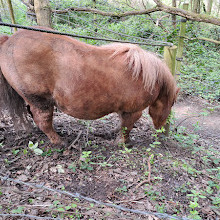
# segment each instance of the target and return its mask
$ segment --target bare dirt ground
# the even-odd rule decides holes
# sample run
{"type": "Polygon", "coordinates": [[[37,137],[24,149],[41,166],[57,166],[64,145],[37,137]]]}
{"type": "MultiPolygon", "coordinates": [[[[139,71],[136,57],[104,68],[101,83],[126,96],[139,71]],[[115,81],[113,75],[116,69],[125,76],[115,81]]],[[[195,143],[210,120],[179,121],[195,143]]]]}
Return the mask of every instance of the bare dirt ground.
{"type": "MultiPolygon", "coordinates": [[[[71,146],[62,152],[50,146],[47,138],[36,126],[31,133],[25,132],[15,133],[9,119],[7,122],[0,121],[0,175],[28,183],[39,184],[54,189],[76,193],[107,203],[114,204],[132,209],[150,212],[157,212],[179,217],[183,216],[198,219],[217,219],[219,214],[219,184],[220,114],[219,103],[211,104],[199,98],[185,97],[180,97],[174,108],[175,116],[171,130],[172,134],[169,138],[159,137],[152,127],[152,123],[146,111],[137,123],[131,134],[133,148],[129,149],[124,146],[114,146],[113,141],[116,136],[110,133],[117,126],[119,119],[114,113],[96,121],[86,121],[78,120],[57,112],[55,113],[54,124],[59,134],[69,141],[71,146]]],[[[32,215],[40,217],[59,217],[63,219],[162,219],[152,214],[148,216],[121,211],[115,208],[98,205],[93,202],[64,195],[59,192],[55,193],[42,188],[37,188],[7,180],[0,180],[0,213],[11,213],[23,215],[32,215]]],[[[16,217],[8,216],[1,219],[30,219],[27,217],[16,217]]]]}

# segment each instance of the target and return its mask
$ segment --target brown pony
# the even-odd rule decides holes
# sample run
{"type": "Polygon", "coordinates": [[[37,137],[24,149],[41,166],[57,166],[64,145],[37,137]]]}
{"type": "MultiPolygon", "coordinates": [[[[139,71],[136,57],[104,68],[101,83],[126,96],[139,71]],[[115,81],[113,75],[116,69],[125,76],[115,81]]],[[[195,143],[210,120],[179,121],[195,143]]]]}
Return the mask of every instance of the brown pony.
{"type": "Polygon", "coordinates": [[[61,144],[61,137],[54,130],[52,124],[54,106],[56,106],[65,113],[80,119],[93,120],[114,112],[118,113],[121,119],[121,128],[126,127],[125,132],[121,132],[117,141],[129,141],[129,134],[134,124],[141,116],[144,109],[149,106],[149,113],[153,121],[155,128],[159,128],[164,125],[179,91],[177,87],[174,79],[167,66],[158,57],[151,53],[146,51],[135,45],[129,44],[112,44],[98,47],[86,44],[69,37],[39,32],[24,30],[20,30],[10,37],[6,36],[0,37],[0,89],[1,109],[8,108],[12,115],[23,117],[26,113],[26,106],[29,106],[35,122],[38,126],[48,137],[53,144],[61,144]]]}

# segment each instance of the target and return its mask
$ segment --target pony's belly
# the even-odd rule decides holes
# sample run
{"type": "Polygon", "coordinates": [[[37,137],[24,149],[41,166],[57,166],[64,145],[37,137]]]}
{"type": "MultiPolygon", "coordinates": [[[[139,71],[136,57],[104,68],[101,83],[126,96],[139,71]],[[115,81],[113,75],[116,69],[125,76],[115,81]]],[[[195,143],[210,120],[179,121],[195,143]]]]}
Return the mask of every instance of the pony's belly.
{"type": "Polygon", "coordinates": [[[66,114],[67,114],[75,118],[87,120],[93,120],[98,119],[108,114],[113,112],[117,112],[117,109],[92,109],[94,108],[86,109],[73,107],[69,110],[65,108],[60,108],[60,110],[66,114]]]}
{"type": "Polygon", "coordinates": [[[73,97],[68,97],[67,99],[63,98],[64,99],[57,99],[55,100],[58,108],[64,113],[79,119],[92,120],[100,118],[110,113],[114,112],[118,112],[121,105],[121,102],[117,99],[115,98],[109,99],[98,96],[95,98],[90,98],[89,96],[85,97],[86,96],[80,98],[75,96],[71,96],[73,97]]]}

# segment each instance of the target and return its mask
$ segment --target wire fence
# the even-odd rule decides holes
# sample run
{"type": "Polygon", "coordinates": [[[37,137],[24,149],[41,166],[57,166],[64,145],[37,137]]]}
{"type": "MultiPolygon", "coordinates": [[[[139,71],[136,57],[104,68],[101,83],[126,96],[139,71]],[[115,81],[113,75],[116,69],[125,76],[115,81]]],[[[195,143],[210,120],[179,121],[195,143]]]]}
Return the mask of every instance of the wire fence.
{"type": "MultiPolygon", "coordinates": [[[[119,205],[116,205],[112,203],[107,203],[96,200],[82,195],[78,193],[72,193],[62,190],[53,189],[43,185],[30,183],[10,178],[6,176],[2,176],[0,175],[1,180],[4,181],[8,181],[13,182],[19,184],[25,185],[34,188],[38,188],[42,189],[67,196],[73,198],[77,198],[85,200],[89,202],[91,202],[101,206],[106,206],[117,209],[121,211],[129,212],[141,215],[150,216],[155,216],[161,219],[167,219],[186,220],[192,220],[192,219],[185,217],[174,216],[164,213],[154,212],[142,211],[140,210],[127,208],[119,205]]],[[[60,218],[49,218],[45,217],[45,218],[42,217],[42,219],[58,219],[60,218]]],[[[11,214],[0,214],[0,216],[11,216],[9,215],[11,214]]],[[[36,216],[36,220],[40,218],[36,216]]],[[[25,218],[25,215],[21,215],[19,216],[24,216],[25,218]]],[[[11,215],[12,216],[13,216],[13,214],[11,215]]]]}
{"type": "MultiPolygon", "coordinates": [[[[93,37],[107,38],[116,39],[116,43],[118,40],[131,41],[135,43],[144,45],[144,43],[149,42],[147,48],[152,50],[151,43],[153,47],[154,46],[168,46],[172,45],[172,42],[167,42],[166,38],[162,38],[159,34],[152,33],[152,31],[142,30],[141,27],[138,31],[141,33],[139,37],[136,34],[137,30],[131,30],[132,26],[127,22],[120,21],[118,18],[110,17],[103,18],[102,16],[98,15],[87,14],[87,16],[82,16],[82,13],[70,12],[66,14],[61,14],[53,13],[53,26],[57,29],[73,34],[87,35],[93,37]],[[105,22],[109,20],[109,22],[105,22]],[[108,27],[107,23],[109,23],[108,27]],[[123,23],[125,24],[122,26],[123,23]]],[[[31,17],[27,10],[25,5],[19,0],[12,0],[17,23],[20,24],[26,23],[28,25],[36,25],[36,20],[34,16],[31,17]]],[[[68,7],[69,1],[51,1],[51,7],[54,9],[62,9],[68,7]]],[[[4,6],[0,10],[3,21],[9,23],[10,21],[9,13],[6,2],[4,6]]],[[[111,11],[112,10],[123,12],[123,9],[114,7],[106,1],[98,1],[97,7],[107,5],[111,11]]],[[[85,1],[75,1],[75,5],[83,7],[87,6],[85,1]]],[[[99,42],[99,41],[94,42],[88,41],[88,43],[99,44],[103,44],[104,41],[99,42]]],[[[3,29],[2,32],[8,33],[12,34],[12,31],[8,31],[7,29],[3,29]]],[[[146,15],[141,17],[146,21],[146,15]]],[[[152,19],[148,19],[149,23],[152,23],[152,19]]]]}

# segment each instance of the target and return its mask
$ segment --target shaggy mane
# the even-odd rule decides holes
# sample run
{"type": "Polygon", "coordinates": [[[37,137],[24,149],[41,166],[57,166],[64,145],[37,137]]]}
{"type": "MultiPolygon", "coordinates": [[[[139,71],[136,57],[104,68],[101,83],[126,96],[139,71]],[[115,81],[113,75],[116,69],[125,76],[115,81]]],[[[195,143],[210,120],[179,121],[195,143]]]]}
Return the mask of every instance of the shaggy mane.
{"type": "Polygon", "coordinates": [[[165,92],[169,97],[170,101],[171,100],[175,99],[176,93],[176,84],[174,79],[169,69],[165,63],[157,56],[154,53],[146,51],[136,45],[130,44],[126,44],[115,43],[111,44],[102,46],[110,49],[110,47],[114,51],[111,57],[115,57],[122,54],[126,54],[126,60],[128,67],[132,74],[133,79],[138,79],[142,75],[144,87],[148,91],[152,92],[154,88],[156,83],[158,83],[161,89],[165,90],[165,92]]]}

